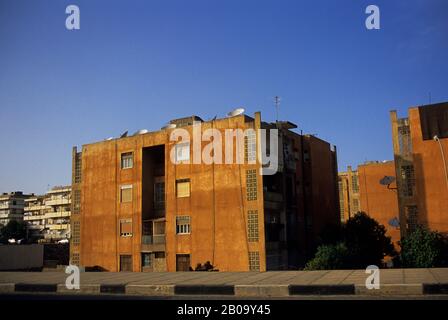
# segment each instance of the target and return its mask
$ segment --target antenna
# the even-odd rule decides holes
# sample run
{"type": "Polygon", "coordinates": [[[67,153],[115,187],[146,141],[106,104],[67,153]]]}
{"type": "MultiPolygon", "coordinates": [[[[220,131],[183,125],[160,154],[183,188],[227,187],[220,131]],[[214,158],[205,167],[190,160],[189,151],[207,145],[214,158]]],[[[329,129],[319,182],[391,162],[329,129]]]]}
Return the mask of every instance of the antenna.
{"type": "Polygon", "coordinates": [[[279,107],[281,98],[279,96],[275,96],[274,99],[275,106],[276,110],[276,122],[278,122],[279,111],[279,107]]]}
{"type": "Polygon", "coordinates": [[[429,93],[429,104],[433,103],[432,102],[431,99],[432,101],[431,92],[429,92],[429,93]]]}

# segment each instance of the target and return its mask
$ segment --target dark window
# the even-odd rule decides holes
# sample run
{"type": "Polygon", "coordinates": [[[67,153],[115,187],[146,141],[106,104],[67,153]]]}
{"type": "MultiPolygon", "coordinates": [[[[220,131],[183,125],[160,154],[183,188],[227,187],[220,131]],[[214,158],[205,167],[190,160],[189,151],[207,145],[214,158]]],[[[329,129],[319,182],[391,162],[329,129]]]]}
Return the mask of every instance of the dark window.
{"type": "Polygon", "coordinates": [[[409,197],[413,196],[413,188],[415,184],[414,169],[415,168],[411,165],[405,165],[401,167],[401,176],[402,182],[401,191],[403,196],[409,197]]]}
{"type": "Polygon", "coordinates": [[[177,254],[176,257],[176,271],[189,271],[190,269],[190,255],[188,254],[177,254]]]}
{"type": "Polygon", "coordinates": [[[165,257],[165,252],[161,251],[162,252],[156,252],[154,253],[155,259],[164,259],[165,257]]]}
{"type": "Polygon", "coordinates": [[[120,271],[128,272],[132,272],[132,256],[130,255],[120,255],[120,271]]]}
{"type": "Polygon", "coordinates": [[[142,260],[141,258],[142,263],[142,267],[150,267],[152,264],[151,253],[142,253],[142,260]]]}
{"type": "Polygon", "coordinates": [[[154,186],[154,208],[157,209],[164,209],[165,205],[165,183],[163,182],[156,182],[154,186]]]}
{"type": "Polygon", "coordinates": [[[257,200],[257,171],[256,169],[252,169],[250,170],[246,170],[246,191],[247,201],[257,200]]]}

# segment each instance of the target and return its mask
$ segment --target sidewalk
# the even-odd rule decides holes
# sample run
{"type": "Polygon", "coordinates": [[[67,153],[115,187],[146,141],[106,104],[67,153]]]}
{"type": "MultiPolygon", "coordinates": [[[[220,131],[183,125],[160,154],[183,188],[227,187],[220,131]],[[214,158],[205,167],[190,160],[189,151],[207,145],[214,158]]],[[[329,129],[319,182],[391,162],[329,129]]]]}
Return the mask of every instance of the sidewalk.
{"type": "Polygon", "coordinates": [[[0,294],[23,293],[31,292],[36,293],[87,294],[110,294],[154,296],[193,295],[225,295],[245,297],[283,297],[303,295],[421,295],[440,294],[448,294],[448,268],[432,269],[380,269],[380,289],[366,289],[365,282],[368,276],[364,270],[299,271],[245,272],[212,272],[138,273],[80,272],[81,285],[79,290],[68,290],[65,285],[65,280],[68,275],[62,272],[0,272],[0,294]]]}

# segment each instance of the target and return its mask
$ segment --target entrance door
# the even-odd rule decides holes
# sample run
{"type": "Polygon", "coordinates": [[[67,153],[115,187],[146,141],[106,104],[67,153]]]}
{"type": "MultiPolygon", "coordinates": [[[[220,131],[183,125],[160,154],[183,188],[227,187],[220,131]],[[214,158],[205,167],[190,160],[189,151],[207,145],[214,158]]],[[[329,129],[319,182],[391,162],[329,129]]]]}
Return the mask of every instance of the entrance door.
{"type": "Polygon", "coordinates": [[[120,271],[128,272],[132,272],[132,256],[130,255],[120,255],[120,271]]]}
{"type": "Polygon", "coordinates": [[[189,271],[190,265],[190,255],[188,254],[177,254],[176,257],[176,271],[189,271]]]}

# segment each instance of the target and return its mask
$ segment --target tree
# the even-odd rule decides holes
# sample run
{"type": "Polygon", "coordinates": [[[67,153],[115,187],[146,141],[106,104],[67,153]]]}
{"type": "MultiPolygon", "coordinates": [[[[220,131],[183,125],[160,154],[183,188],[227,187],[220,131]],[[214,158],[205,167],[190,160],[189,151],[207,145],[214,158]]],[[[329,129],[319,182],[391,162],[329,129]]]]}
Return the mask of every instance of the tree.
{"type": "Polygon", "coordinates": [[[346,224],[339,227],[335,226],[330,226],[324,229],[324,234],[320,236],[321,244],[318,248],[314,259],[310,260],[306,267],[307,270],[357,268],[363,269],[370,265],[374,265],[381,266],[383,258],[388,255],[394,257],[396,254],[390,237],[386,236],[386,228],[370,217],[366,213],[360,212],[348,220],[346,224]]]}
{"type": "Polygon", "coordinates": [[[3,243],[8,243],[9,238],[10,239],[16,239],[14,240],[24,239],[26,236],[26,228],[24,223],[13,220],[10,220],[7,225],[3,226],[0,230],[0,242],[3,243]]]}
{"type": "Polygon", "coordinates": [[[380,266],[385,256],[389,256],[394,257],[396,253],[390,237],[386,235],[386,231],[385,227],[363,212],[359,212],[347,221],[344,229],[345,245],[350,249],[352,258],[351,266],[354,268],[365,268],[369,265],[376,265],[380,266]]]}
{"type": "Polygon", "coordinates": [[[305,270],[320,270],[341,269],[345,269],[349,267],[350,256],[350,252],[344,243],[340,242],[342,243],[334,244],[322,245],[318,247],[315,257],[306,264],[305,270]]]}
{"type": "Polygon", "coordinates": [[[417,229],[405,237],[401,242],[401,248],[400,259],[403,267],[424,268],[448,266],[447,256],[448,254],[448,241],[443,235],[435,231],[431,231],[421,227],[417,227],[417,229]]]}

